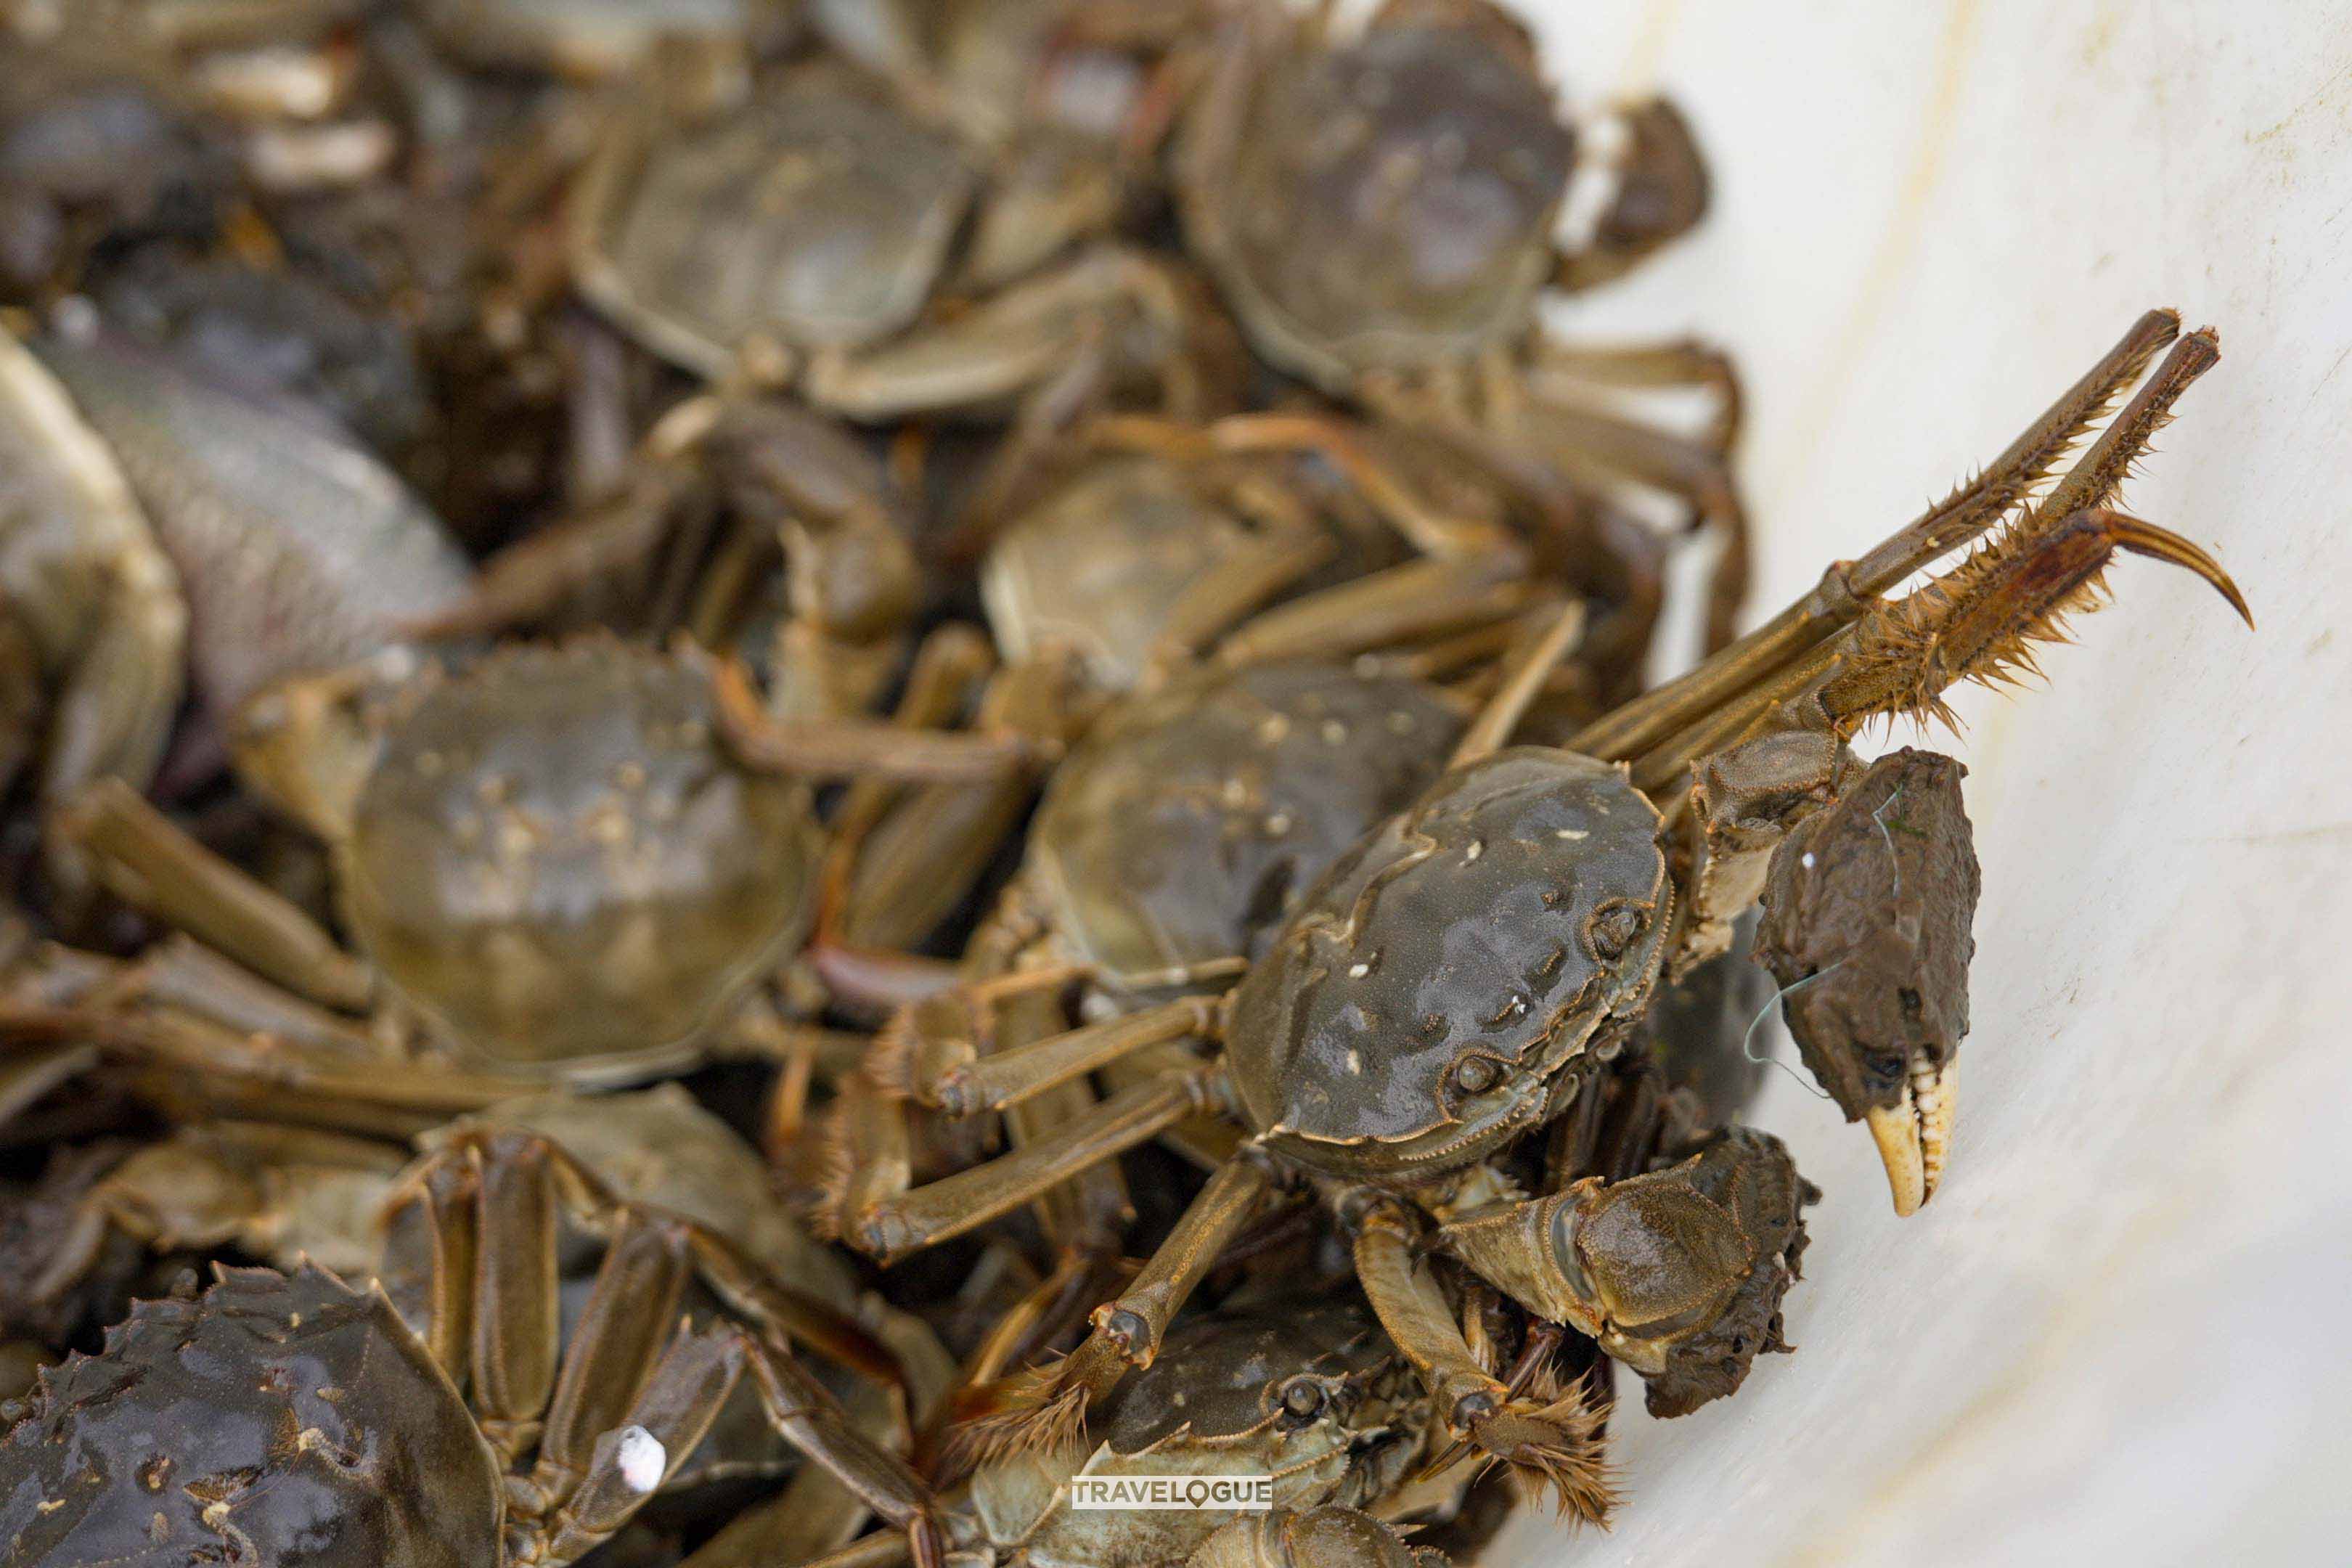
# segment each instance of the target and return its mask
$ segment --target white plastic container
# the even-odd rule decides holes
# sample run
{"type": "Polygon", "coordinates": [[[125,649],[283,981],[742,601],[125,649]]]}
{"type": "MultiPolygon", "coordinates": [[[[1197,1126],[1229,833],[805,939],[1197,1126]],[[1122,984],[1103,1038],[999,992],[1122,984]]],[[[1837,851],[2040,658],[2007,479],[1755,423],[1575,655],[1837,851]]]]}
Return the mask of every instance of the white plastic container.
{"type": "Polygon", "coordinates": [[[1738,352],[1752,398],[1745,468],[1760,541],[1755,615],[1785,601],[1986,461],[2149,305],[2220,327],[2223,353],[2126,498],[2130,509],[2215,548],[2252,601],[2258,635],[2187,574],[2128,559],[2111,575],[2118,601],[2044,660],[2050,689],[1961,699],[1966,735],[1929,739],[1964,759],[1985,881],[1957,1142],[1943,1189],[1917,1217],[1896,1220],[1868,1137],[1792,1082],[1776,1081],[1757,1113],[1828,1192],[1788,1315],[1798,1354],[1762,1361],[1739,1395],[1672,1424],[1625,1412],[1616,1432],[1629,1502],[1607,1536],[1522,1517],[1493,1556],[1500,1563],[2278,1563],[2352,1562],[2352,27],[2336,0],[1790,0],[1534,1],[1551,68],[1575,100],[1662,86],[1689,110],[1718,177],[1716,212],[1701,233],[1621,284],[1563,309],[1561,329],[1601,340],[1695,331],[1738,352]]]}

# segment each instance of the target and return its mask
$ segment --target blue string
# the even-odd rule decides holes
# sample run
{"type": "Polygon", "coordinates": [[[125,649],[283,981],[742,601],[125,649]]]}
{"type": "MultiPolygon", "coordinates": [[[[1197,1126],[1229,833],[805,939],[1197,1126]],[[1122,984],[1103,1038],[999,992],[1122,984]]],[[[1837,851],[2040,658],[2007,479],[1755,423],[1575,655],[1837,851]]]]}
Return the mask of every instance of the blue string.
{"type": "Polygon", "coordinates": [[[1845,960],[1841,959],[1829,966],[1779,990],[1764,1003],[1751,1020],[1743,1037],[1741,1049],[1743,1057],[1750,1062],[1778,1067],[1808,1092],[1818,1099],[1827,1100],[1834,1098],[1819,1089],[1776,1056],[1757,1056],[1752,1049],[1752,1041],[1757,1029],[1775,1005],[1784,1001],[1787,997],[1842,966],[1845,960]]]}

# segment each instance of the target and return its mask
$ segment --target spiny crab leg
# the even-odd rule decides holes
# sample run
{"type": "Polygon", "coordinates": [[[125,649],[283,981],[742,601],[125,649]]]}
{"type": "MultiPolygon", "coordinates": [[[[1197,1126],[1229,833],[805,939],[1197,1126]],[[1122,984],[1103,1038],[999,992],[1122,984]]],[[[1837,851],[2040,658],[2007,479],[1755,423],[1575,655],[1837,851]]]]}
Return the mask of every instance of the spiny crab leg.
{"type": "MultiPolygon", "coordinates": [[[[1854,562],[1834,564],[1816,589],[1685,675],[1616,709],[1572,738],[1570,749],[1605,759],[1627,759],[1654,748],[1683,726],[1797,659],[1861,616],[1874,598],[1925,565],[1983,533],[2038,486],[2179,331],[2179,317],[2168,310],[2145,313],[2114,347],[1975,479],[1854,562]]],[[[2095,498],[2101,476],[2111,489],[2185,384],[2211,363],[2216,352],[2207,333],[2202,352],[2168,361],[2074,471],[2084,479],[2082,497],[2053,491],[2053,500],[2082,505],[2095,498]]]]}
{"type": "MultiPolygon", "coordinates": [[[[2109,429],[2036,506],[1943,577],[1898,600],[1869,599],[1846,626],[1726,699],[1714,711],[1682,710],[1683,728],[1642,754],[1634,768],[1636,786],[1653,790],[1680,776],[1688,763],[1776,723],[1850,734],[1871,716],[1905,712],[1948,718],[1940,693],[1960,679],[1997,681],[2033,668],[2029,644],[2058,637],[2064,616],[2096,604],[2105,570],[2118,549],[2173,563],[2201,576],[2252,624],[2242,595],[2214,557],[2193,542],[2105,505],[2185,387],[2219,358],[2216,337],[2209,328],[2184,338],[2109,429]]],[[[1895,535],[1865,562],[1886,555],[1917,528],[1895,535]]]]}

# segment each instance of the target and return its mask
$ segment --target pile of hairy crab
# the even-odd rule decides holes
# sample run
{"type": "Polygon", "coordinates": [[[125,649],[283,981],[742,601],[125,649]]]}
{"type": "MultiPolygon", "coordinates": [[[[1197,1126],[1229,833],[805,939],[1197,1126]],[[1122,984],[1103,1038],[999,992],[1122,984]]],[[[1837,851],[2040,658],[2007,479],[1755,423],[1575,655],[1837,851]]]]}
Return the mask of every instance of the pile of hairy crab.
{"type": "Polygon", "coordinates": [[[1882,720],[1948,729],[1951,689],[2027,675],[2128,553],[2193,572],[2252,622],[2217,560],[2121,505],[2120,487],[2219,343],[2147,311],[1970,480],[1759,616],[1748,613],[1738,376],[1708,344],[1587,341],[1574,300],[1704,225],[1710,181],[1692,125],[1672,102],[1572,103],[1496,0],[1387,0],[1360,16],[1264,0],[0,0],[0,1568],[136,1563],[887,1568],[1433,1568],[1473,1562],[1515,1507],[1556,1510],[1568,1552],[1641,1479],[1609,1457],[1619,1393],[1671,1419],[1776,1375],[1817,1191],[1750,1110],[1777,1009],[1805,1073],[1875,1142],[1900,1215],[1968,1176],[1953,1148],[1979,877],[1958,759],[1916,746],[1857,754],[1882,720]],[[1102,1510],[1095,1488],[1244,1479],[1250,1506],[1102,1510]]]}

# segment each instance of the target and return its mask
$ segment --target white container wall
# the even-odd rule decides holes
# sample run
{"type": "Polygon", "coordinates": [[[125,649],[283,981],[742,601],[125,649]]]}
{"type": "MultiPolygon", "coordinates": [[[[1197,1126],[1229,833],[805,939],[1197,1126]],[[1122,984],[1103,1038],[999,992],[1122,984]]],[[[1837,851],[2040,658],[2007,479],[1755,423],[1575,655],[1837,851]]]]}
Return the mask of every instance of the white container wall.
{"type": "Polygon", "coordinates": [[[1631,1500],[1610,1535],[1517,1521],[1496,1559],[1508,1563],[2341,1563],[2352,1515],[2352,8],[2328,0],[1692,0],[1648,5],[1533,0],[1551,67],[1573,100],[1664,87],[1688,109],[1718,177],[1717,210],[1701,233],[1621,284],[1564,307],[1559,326],[1600,340],[1694,331],[1737,352],[1751,395],[1745,469],[1760,543],[1754,615],[1797,594],[1992,456],[2149,305],[2221,328],[2223,362],[2191,391],[2127,506],[2216,549],[2252,603],[2258,635],[2187,574],[2128,559],[2111,576],[2119,601],[2045,659],[2049,689],[1962,698],[1966,735],[1929,739],[1964,759],[1985,882],[1956,1148],[1943,1189],[1917,1217],[1896,1220],[1869,1138],[1793,1082],[1777,1080],[1756,1112],[1828,1192],[1788,1315],[1798,1354],[1762,1361],[1740,1395],[1672,1424],[1622,1415],[1616,1444],[1631,1500]]]}

